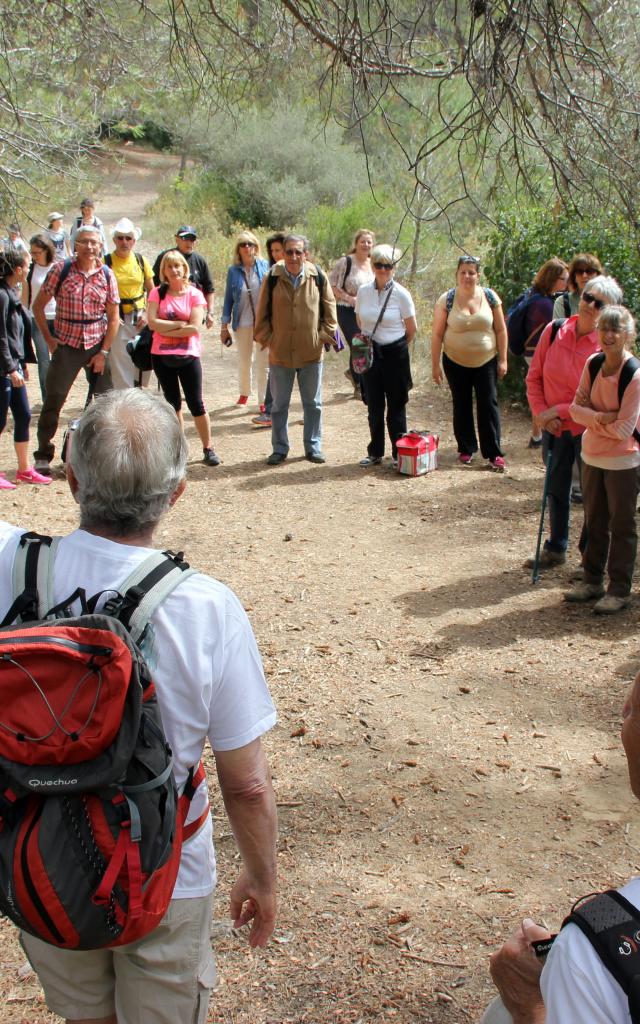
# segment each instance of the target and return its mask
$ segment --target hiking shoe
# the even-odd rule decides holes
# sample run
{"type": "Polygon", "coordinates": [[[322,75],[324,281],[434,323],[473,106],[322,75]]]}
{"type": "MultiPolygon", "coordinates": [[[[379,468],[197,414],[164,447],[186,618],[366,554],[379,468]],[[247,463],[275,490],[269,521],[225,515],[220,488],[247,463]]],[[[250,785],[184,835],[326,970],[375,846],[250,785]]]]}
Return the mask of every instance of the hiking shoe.
{"type": "Polygon", "coordinates": [[[458,462],[461,466],[466,467],[470,466],[472,462],[472,455],[467,454],[463,453],[458,453],[458,462]]]}
{"type": "Polygon", "coordinates": [[[579,487],[572,487],[571,492],[571,503],[579,505],[583,505],[583,498],[581,490],[579,487]]]}
{"type": "Polygon", "coordinates": [[[7,490],[16,489],[16,485],[10,481],[2,475],[0,475],[0,490],[7,490]]]}
{"type": "Polygon", "coordinates": [[[259,428],[270,428],[272,424],[271,416],[265,412],[261,412],[259,415],[252,417],[252,423],[254,427],[259,428]]]}
{"type": "Polygon", "coordinates": [[[604,591],[602,584],[596,584],[583,582],[577,584],[573,589],[564,593],[563,597],[566,602],[573,603],[583,603],[592,600],[596,600],[603,597],[604,591]]]}
{"type": "Polygon", "coordinates": [[[305,459],[310,462],[317,464],[322,464],[326,463],[326,457],[320,452],[306,452],[305,455],[305,459]]]}
{"type": "Polygon", "coordinates": [[[247,404],[248,400],[248,396],[246,395],[240,395],[236,403],[237,406],[244,406],[247,404]]]}
{"type": "Polygon", "coordinates": [[[16,482],[21,482],[34,484],[49,485],[52,481],[51,477],[40,473],[36,468],[32,466],[25,471],[18,471],[16,474],[16,482]]]}
{"type": "Polygon", "coordinates": [[[49,460],[45,459],[40,459],[36,458],[34,461],[34,467],[37,472],[45,475],[50,476],[50,464],[49,460]]]}
{"type": "Polygon", "coordinates": [[[505,459],[501,456],[497,456],[493,459],[489,460],[489,465],[492,470],[499,473],[504,473],[506,468],[506,464],[505,459]]]}
{"type": "Polygon", "coordinates": [[[220,465],[221,461],[220,457],[218,456],[212,448],[203,449],[203,463],[209,466],[216,466],[220,465]]]}
{"type": "Polygon", "coordinates": [[[531,436],[528,443],[527,448],[530,449],[538,449],[542,447],[542,437],[538,438],[531,436]]]}
{"type": "Polygon", "coordinates": [[[399,462],[398,458],[396,457],[392,457],[391,460],[391,468],[396,469],[398,468],[399,462]]]}
{"type": "Polygon", "coordinates": [[[287,454],[280,452],[272,452],[266,461],[268,465],[278,465],[284,462],[287,458],[287,454]]]}
{"type": "MultiPolygon", "coordinates": [[[[563,565],[566,561],[566,552],[557,552],[547,548],[542,549],[538,562],[538,569],[545,569],[563,565]]],[[[530,557],[524,562],[525,568],[533,569],[535,564],[535,557],[530,557]]]]}
{"type": "Polygon", "coordinates": [[[630,595],[624,596],[619,596],[608,593],[595,603],[593,610],[594,614],[605,615],[615,614],[627,607],[631,599],[630,595]]]}
{"type": "Polygon", "coordinates": [[[368,455],[360,461],[359,464],[362,467],[369,467],[375,465],[379,465],[382,461],[382,457],[370,456],[368,455]]]}

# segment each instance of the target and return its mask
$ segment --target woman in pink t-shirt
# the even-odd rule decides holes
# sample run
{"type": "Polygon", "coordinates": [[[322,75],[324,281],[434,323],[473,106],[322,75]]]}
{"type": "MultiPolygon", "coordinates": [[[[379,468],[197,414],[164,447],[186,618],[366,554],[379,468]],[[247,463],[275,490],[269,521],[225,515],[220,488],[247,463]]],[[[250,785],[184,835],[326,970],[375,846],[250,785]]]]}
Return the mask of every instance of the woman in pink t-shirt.
{"type": "Polygon", "coordinates": [[[613,305],[603,309],[598,322],[598,335],[601,351],[590,357],[582,373],[579,386],[569,412],[574,421],[586,427],[582,441],[582,486],[587,536],[587,541],[583,556],[584,580],[564,595],[566,601],[573,602],[597,601],[593,610],[598,614],[614,614],[629,604],[637,547],[636,506],[640,483],[640,447],[637,427],[640,414],[640,363],[629,351],[635,339],[635,322],[623,306],[613,305]],[[605,566],[608,570],[609,580],[606,595],[603,586],[605,566]]]}
{"type": "Polygon", "coordinates": [[[159,274],[162,284],[151,291],[148,303],[148,324],[153,332],[152,351],[152,364],[165,398],[174,408],[182,424],[181,387],[203,447],[203,463],[216,467],[221,461],[213,449],[209,416],[203,401],[200,333],[206,309],[206,301],[202,292],[189,283],[189,267],[183,255],[175,249],[164,254],[160,265],[159,274]]]}

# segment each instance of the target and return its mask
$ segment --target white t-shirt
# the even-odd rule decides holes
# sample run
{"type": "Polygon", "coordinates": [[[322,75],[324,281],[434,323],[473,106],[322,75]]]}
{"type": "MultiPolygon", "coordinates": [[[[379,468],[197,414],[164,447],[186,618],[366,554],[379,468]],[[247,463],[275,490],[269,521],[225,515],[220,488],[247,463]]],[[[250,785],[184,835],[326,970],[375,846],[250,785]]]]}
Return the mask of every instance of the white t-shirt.
{"type": "MultiPolygon", "coordinates": [[[[32,272],[30,282],[30,295],[31,303],[30,308],[32,308],[42,285],[49,272],[52,265],[42,266],[34,262],[32,265],[32,272]]],[[[51,297],[45,306],[44,311],[46,320],[54,320],[56,311],[56,302],[54,297],[51,297]]]]}
{"type": "MultiPolygon", "coordinates": [[[[238,750],[263,734],[275,724],[276,713],[267,688],[260,657],[250,623],[238,599],[225,585],[201,573],[186,578],[162,603],[151,618],[158,659],[157,664],[148,663],[154,680],[164,729],[175,758],[174,771],[177,787],[181,790],[190,767],[198,765],[207,736],[214,751],[238,750]]],[[[149,548],[127,546],[78,530],[61,540],[56,558],[54,580],[54,601],[61,602],[81,585],[89,596],[104,590],[117,588],[135,567],[151,553],[149,548]]],[[[211,817],[202,829],[184,845],[173,898],[192,898],[207,895],[214,889],[216,877],[211,817]]],[[[5,582],[0,594],[0,620],[7,612],[12,599],[8,584],[12,577],[13,556],[22,530],[0,521],[0,580],[5,582]]],[[[197,819],[206,807],[206,784],[195,794],[187,821],[197,819]]]]}
{"type": "MultiPolygon", "coordinates": [[[[606,968],[591,944],[576,925],[571,924],[561,931],[553,944],[541,976],[541,988],[546,1010],[546,1024],[619,1024],[631,1024],[627,996],[606,968]]],[[[640,879],[636,878],[618,891],[637,908],[640,909],[640,879]]]]}
{"type": "MultiPolygon", "coordinates": [[[[374,334],[374,341],[381,345],[389,344],[402,338],[405,333],[404,319],[415,317],[415,308],[413,300],[406,288],[394,281],[393,289],[383,316],[374,334]]],[[[373,282],[360,287],[357,294],[355,310],[363,331],[368,334],[372,334],[377,320],[388,293],[387,288],[379,291],[373,282]]]]}

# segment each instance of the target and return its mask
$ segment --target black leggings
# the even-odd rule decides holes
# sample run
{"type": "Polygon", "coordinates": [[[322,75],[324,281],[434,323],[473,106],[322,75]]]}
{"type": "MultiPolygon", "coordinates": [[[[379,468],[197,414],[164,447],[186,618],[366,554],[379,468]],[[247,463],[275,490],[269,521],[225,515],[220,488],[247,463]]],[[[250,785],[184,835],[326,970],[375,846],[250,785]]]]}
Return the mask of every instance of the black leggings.
{"type": "Polygon", "coordinates": [[[9,376],[0,378],[2,383],[0,389],[0,435],[4,430],[6,425],[8,411],[10,408],[14,419],[14,441],[18,443],[29,441],[29,429],[31,414],[26,386],[13,387],[9,376]]]}
{"type": "Polygon", "coordinates": [[[197,417],[204,415],[206,411],[202,394],[202,366],[199,357],[184,357],[185,365],[175,366],[167,366],[161,356],[152,355],[152,364],[164,396],[168,403],[172,405],[178,413],[181,408],[181,399],[180,386],[182,386],[186,403],[192,416],[197,417]]]}

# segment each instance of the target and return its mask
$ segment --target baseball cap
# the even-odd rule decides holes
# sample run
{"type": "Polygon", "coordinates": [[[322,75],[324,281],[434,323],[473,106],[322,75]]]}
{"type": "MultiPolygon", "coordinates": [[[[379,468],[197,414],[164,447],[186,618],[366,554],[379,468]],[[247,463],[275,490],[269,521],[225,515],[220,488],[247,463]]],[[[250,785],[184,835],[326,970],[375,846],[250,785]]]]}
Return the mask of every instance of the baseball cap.
{"type": "Polygon", "coordinates": [[[180,226],[176,232],[176,237],[183,237],[192,236],[197,239],[197,231],[193,226],[189,225],[184,225],[180,226]]]}

